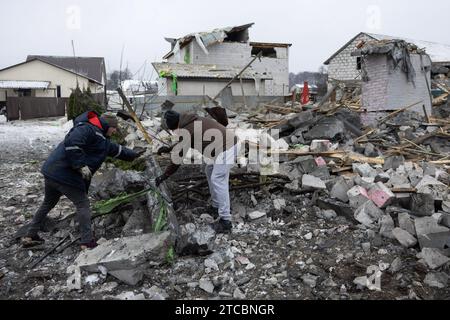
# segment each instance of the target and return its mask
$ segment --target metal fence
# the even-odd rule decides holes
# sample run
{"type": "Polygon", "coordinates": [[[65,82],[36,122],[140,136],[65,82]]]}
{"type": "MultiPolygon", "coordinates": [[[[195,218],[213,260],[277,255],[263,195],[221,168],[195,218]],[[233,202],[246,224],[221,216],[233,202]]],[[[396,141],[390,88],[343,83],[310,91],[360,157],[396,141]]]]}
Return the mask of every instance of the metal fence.
{"type": "Polygon", "coordinates": [[[68,103],[68,98],[48,98],[26,97],[7,97],[7,117],[8,121],[17,120],[27,120],[31,119],[64,116],[66,115],[66,107],[68,103]]]}

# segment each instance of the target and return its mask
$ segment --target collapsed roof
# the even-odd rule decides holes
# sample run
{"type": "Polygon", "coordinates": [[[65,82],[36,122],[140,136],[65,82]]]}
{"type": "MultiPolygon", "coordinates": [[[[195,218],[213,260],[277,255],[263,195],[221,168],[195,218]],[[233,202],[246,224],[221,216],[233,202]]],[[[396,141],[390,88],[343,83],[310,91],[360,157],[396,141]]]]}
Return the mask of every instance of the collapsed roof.
{"type": "Polygon", "coordinates": [[[189,34],[183,37],[178,39],[172,38],[165,38],[172,46],[172,50],[162,58],[167,59],[173,55],[178,51],[190,43],[195,39],[200,46],[204,51],[209,46],[213,44],[222,42],[226,41],[235,42],[248,42],[249,40],[248,29],[252,27],[255,23],[250,23],[244,25],[224,28],[220,29],[215,29],[211,31],[194,33],[189,34]]]}
{"type": "Polygon", "coordinates": [[[366,35],[374,40],[380,41],[391,40],[402,40],[409,43],[416,45],[419,49],[425,49],[427,53],[430,57],[433,63],[450,63],[450,45],[419,40],[414,40],[400,37],[396,37],[385,35],[361,32],[353,38],[348,42],[328,59],[328,60],[324,62],[325,65],[329,65],[331,61],[340,53],[345,49],[356,39],[362,35],[366,35]]]}

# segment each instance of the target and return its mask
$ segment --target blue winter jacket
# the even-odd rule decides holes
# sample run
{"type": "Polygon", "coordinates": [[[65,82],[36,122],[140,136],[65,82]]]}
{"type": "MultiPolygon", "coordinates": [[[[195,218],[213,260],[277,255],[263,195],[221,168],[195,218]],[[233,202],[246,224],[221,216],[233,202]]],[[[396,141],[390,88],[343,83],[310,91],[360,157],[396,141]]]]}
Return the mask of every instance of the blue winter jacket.
{"type": "Polygon", "coordinates": [[[75,119],[73,129],[66,135],[65,139],[51,154],[43,166],[41,171],[45,177],[53,180],[62,184],[68,185],[87,192],[91,183],[83,179],[79,169],[85,166],[89,167],[93,175],[101,166],[107,157],[112,157],[127,161],[131,161],[138,157],[135,152],[112,142],[106,136],[109,126],[94,112],[86,112],[75,119]]]}

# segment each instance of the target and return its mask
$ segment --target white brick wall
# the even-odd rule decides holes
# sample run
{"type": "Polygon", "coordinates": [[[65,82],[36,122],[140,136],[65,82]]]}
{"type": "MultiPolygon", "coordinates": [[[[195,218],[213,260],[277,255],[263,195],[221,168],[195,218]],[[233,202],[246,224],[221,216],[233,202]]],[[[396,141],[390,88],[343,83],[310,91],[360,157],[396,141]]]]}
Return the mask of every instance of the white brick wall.
{"type": "MultiPolygon", "coordinates": [[[[410,56],[416,73],[415,84],[408,82],[406,74],[399,69],[393,71],[389,69],[387,55],[372,55],[365,58],[369,81],[362,84],[362,100],[363,106],[368,112],[389,111],[400,109],[417,102],[423,100],[423,103],[409,110],[423,114],[422,104],[425,106],[430,115],[432,110],[431,101],[429,97],[429,88],[427,84],[431,84],[431,77],[430,72],[425,73],[422,68],[420,55],[414,54],[410,56]]],[[[431,67],[431,61],[427,56],[423,56],[423,63],[425,67],[431,67]]]]}
{"type": "MultiPolygon", "coordinates": [[[[190,45],[191,55],[191,64],[208,64],[222,66],[226,66],[243,67],[249,63],[252,58],[251,54],[252,48],[249,43],[243,43],[225,42],[212,45],[207,48],[209,53],[208,55],[203,51],[196,41],[192,41],[190,45]]],[[[289,94],[289,48],[275,48],[277,54],[277,58],[270,58],[262,57],[261,62],[257,60],[252,64],[251,69],[260,73],[269,73],[273,76],[273,80],[265,81],[265,87],[261,89],[261,94],[272,96],[280,96],[289,94]]],[[[175,56],[169,57],[168,62],[175,63],[184,63],[185,52],[187,47],[181,49],[181,60],[177,60],[175,56]]],[[[240,91],[235,95],[241,95],[240,91]]]]}
{"type": "Polygon", "coordinates": [[[361,40],[369,41],[373,39],[363,34],[358,37],[352,42],[342,51],[335,57],[331,60],[328,68],[329,78],[339,80],[361,80],[361,74],[360,70],[357,70],[357,57],[351,56],[351,53],[356,50],[356,46],[361,40]]]}

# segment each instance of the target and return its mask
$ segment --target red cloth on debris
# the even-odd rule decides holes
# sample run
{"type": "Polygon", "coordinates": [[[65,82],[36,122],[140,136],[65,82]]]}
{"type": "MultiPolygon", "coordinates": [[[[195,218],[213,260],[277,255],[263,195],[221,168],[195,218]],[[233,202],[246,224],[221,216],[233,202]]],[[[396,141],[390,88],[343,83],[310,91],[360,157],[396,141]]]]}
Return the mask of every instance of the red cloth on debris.
{"type": "Polygon", "coordinates": [[[305,105],[309,103],[310,101],[310,94],[308,81],[307,83],[305,80],[303,90],[301,98],[301,101],[302,105],[305,105]]]}

